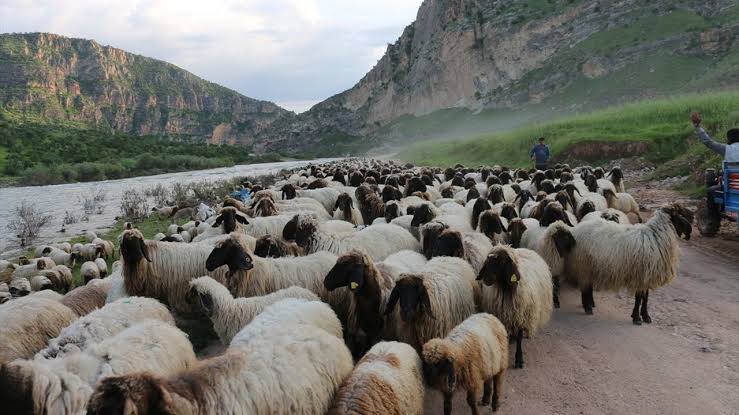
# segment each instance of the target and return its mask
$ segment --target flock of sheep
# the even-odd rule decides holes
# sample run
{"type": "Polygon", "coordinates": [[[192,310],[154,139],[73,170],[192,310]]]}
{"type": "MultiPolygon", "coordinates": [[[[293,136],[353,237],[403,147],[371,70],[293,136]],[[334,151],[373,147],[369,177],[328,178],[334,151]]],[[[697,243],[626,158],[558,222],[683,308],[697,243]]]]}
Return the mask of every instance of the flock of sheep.
{"type": "MultiPolygon", "coordinates": [[[[445,414],[451,413],[454,390],[464,390],[473,415],[481,404],[497,410],[504,395],[504,379],[509,363],[509,341],[515,341],[514,368],[524,368],[523,341],[545,325],[559,304],[560,281],[567,280],[580,288],[585,314],[593,314],[593,291],[625,289],[634,294],[633,324],[649,323],[648,292],[669,283],[677,275],[678,239],[691,237],[692,212],[677,205],[663,206],[644,224],[635,201],[624,189],[622,171],[560,165],[546,171],[453,167],[445,170],[369,160],[347,160],[296,170],[268,189],[254,184],[248,204],[227,196],[208,219],[173,225],[150,240],[129,223],[116,242],[120,255],[109,274],[104,258],[115,255],[114,244],[90,234],[86,245],[44,245],[22,264],[0,261],[0,399],[8,413],[89,414],[323,413],[342,414],[422,414],[426,384],[443,393],[445,414]],[[198,360],[181,320],[204,322],[226,348],[222,354],[198,360]],[[85,261],[81,269],[85,285],[72,289],[72,267],[76,259],[85,261]]],[[[178,207],[160,207],[154,214],[171,217],[178,207]]]]}

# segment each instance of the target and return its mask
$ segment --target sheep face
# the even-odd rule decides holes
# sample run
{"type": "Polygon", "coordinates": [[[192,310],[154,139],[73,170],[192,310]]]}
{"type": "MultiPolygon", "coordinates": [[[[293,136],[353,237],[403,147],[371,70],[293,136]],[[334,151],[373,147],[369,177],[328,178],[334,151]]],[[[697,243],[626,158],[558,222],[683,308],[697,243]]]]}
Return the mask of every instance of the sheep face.
{"type": "Polygon", "coordinates": [[[422,175],[421,178],[422,182],[427,186],[433,186],[433,180],[430,176],[426,175],[422,175]]]}
{"type": "Polygon", "coordinates": [[[236,230],[236,222],[238,222],[245,225],[249,223],[247,219],[242,215],[237,213],[236,209],[231,207],[227,208],[224,208],[218,216],[212,226],[212,227],[216,228],[223,225],[224,233],[228,234],[236,230]]]}
{"type": "Polygon", "coordinates": [[[447,181],[451,180],[454,176],[456,172],[455,170],[450,167],[448,168],[446,168],[444,172],[445,181],[447,181]]]}
{"type": "Polygon", "coordinates": [[[590,192],[597,192],[598,188],[597,179],[595,175],[589,175],[585,177],[584,182],[584,183],[590,192]]]}
{"type": "Polygon", "coordinates": [[[400,280],[398,280],[389,297],[385,313],[390,314],[394,309],[397,303],[400,302],[400,315],[402,320],[407,323],[413,322],[418,316],[427,315],[432,318],[435,318],[432,313],[429,295],[421,277],[416,275],[403,274],[400,280]]]}
{"type": "Polygon", "coordinates": [[[499,184],[508,184],[512,181],[512,177],[509,171],[503,171],[498,175],[498,179],[499,178],[501,183],[499,184]]]}
{"type": "Polygon", "coordinates": [[[464,187],[464,179],[462,175],[458,174],[452,178],[451,183],[452,186],[464,187]]]}
{"type": "Polygon", "coordinates": [[[345,218],[351,219],[351,211],[353,207],[353,200],[348,193],[343,193],[338,196],[335,204],[334,209],[339,209],[345,214],[345,218]]]}
{"type": "Polygon", "coordinates": [[[508,231],[502,221],[499,215],[492,211],[489,210],[484,212],[480,215],[479,222],[479,226],[480,232],[492,240],[494,240],[495,235],[501,234],[508,231]]]}
{"type": "Polygon", "coordinates": [[[394,202],[392,202],[385,205],[385,214],[384,216],[387,223],[389,223],[394,219],[400,216],[401,216],[401,210],[398,204],[394,202]]]}
{"type": "Polygon", "coordinates": [[[364,176],[359,172],[353,172],[350,176],[349,182],[350,186],[355,187],[359,187],[364,181],[364,176]]]}
{"type": "Polygon", "coordinates": [[[396,188],[387,184],[383,189],[381,194],[383,202],[386,203],[392,200],[398,200],[402,199],[402,193],[396,188]]]}
{"type": "Polygon", "coordinates": [[[580,220],[589,213],[594,212],[596,211],[594,203],[590,201],[584,201],[580,206],[577,212],[577,216],[578,220],[580,220]]]}
{"type": "Polygon", "coordinates": [[[555,188],[553,182],[550,180],[543,180],[540,185],[542,190],[548,194],[551,194],[555,192],[555,188]]]}
{"type": "Polygon", "coordinates": [[[424,379],[425,379],[428,386],[437,388],[445,392],[453,392],[456,388],[456,379],[454,367],[454,360],[448,350],[448,348],[441,339],[432,339],[423,346],[422,357],[424,379]]]}
{"type": "Polygon", "coordinates": [[[307,218],[297,215],[287,223],[283,229],[283,238],[286,240],[290,240],[295,241],[298,246],[306,248],[312,237],[316,231],[317,227],[314,221],[307,218]]]}
{"type": "Polygon", "coordinates": [[[512,190],[513,190],[516,195],[519,195],[521,192],[521,188],[519,184],[518,183],[514,183],[510,185],[512,190]]]}
{"type": "Polygon", "coordinates": [[[510,242],[511,246],[515,248],[519,248],[521,239],[523,234],[527,228],[521,219],[517,218],[511,220],[508,227],[509,237],[510,242]]]}
{"type": "Polygon", "coordinates": [[[339,257],[334,267],[329,272],[324,280],[324,285],[327,290],[332,291],[341,287],[348,287],[352,291],[359,291],[365,286],[365,276],[367,272],[368,260],[362,253],[355,251],[339,257]]]}
{"type": "Polygon", "coordinates": [[[421,231],[423,236],[422,241],[422,249],[423,253],[427,259],[431,259],[433,255],[434,248],[437,241],[442,232],[448,228],[445,224],[438,222],[429,222],[428,224],[424,225],[421,231]]]}
{"type": "Polygon", "coordinates": [[[574,178],[571,172],[563,171],[560,176],[559,179],[560,179],[560,183],[565,183],[572,182],[574,178]]]}
{"type": "Polygon", "coordinates": [[[513,259],[506,250],[494,250],[487,258],[476,280],[481,280],[484,284],[489,286],[496,285],[501,292],[514,294],[520,280],[521,276],[513,259]]]}
{"type": "Polygon", "coordinates": [[[461,233],[447,229],[443,231],[436,241],[433,248],[431,256],[433,257],[442,256],[446,256],[464,258],[464,248],[461,235],[461,233]]]}
{"type": "Polygon", "coordinates": [[[385,180],[385,184],[387,188],[389,186],[391,187],[395,187],[397,190],[399,187],[399,180],[398,176],[390,176],[385,180]]]}
{"type": "Polygon", "coordinates": [[[499,203],[504,202],[504,195],[502,186],[498,184],[494,184],[488,187],[488,199],[491,203],[495,204],[499,203]]]}
{"type": "Polygon", "coordinates": [[[411,195],[416,192],[426,193],[427,189],[427,185],[423,182],[421,178],[417,177],[411,177],[407,182],[405,192],[406,196],[411,195]]]}
{"type": "Polygon", "coordinates": [[[422,204],[416,208],[413,214],[413,218],[411,222],[411,226],[417,227],[427,223],[434,219],[435,215],[431,207],[427,204],[422,204]]]}
{"type": "MultiPolygon", "coordinates": [[[[174,414],[173,408],[169,408],[167,402],[171,402],[171,398],[159,380],[155,379],[151,374],[143,373],[137,373],[123,376],[106,378],[100,382],[88,404],[87,413],[92,415],[115,414],[124,414],[131,415],[151,413],[168,414],[174,414]]],[[[193,388],[191,392],[196,392],[200,388],[193,388]]]]}
{"type": "Polygon", "coordinates": [[[340,183],[344,185],[346,185],[346,180],[344,176],[344,172],[340,170],[336,170],[333,175],[332,180],[340,183]]]}
{"type": "Polygon", "coordinates": [[[206,260],[206,269],[211,272],[223,265],[227,265],[229,269],[229,277],[239,271],[246,271],[253,268],[252,258],[243,248],[238,242],[231,238],[218,243],[206,260]]]}
{"type": "Polygon", "coordinates": [[[255,216],[262,217],[274,216],[277,215],[277,210],[273,201],[271,198],[264,198],[257,203],[254,214],[255,216]]]}
{"type": "Polygon", "coordinates": [[[598,167],[593,170],[593,174],[596,178],[597,179],[603,179],[605,175],[603,168],[599,167],[598,167]]]}
{"type": "Polygon", "coordinates": [[[555,200],[561,204],[561,205],[566,208],[569,204],[572,208],[573,212],[576,208],[573,201],[569,196],[566,191],[561,190],[559,191],[558,191],[555,197],[555,200]]]}
{"type": "Polygon", "coordinates": [[[277,258],[282,256],[282,250],[278,240],[270,235],[265,235],[257,239],[254,251],[254,254],[260,257],[266,258],[268,257],[277,258]]]}
{"type": "Polygon", "coordinates": [[[676,203],[674,204],[660,209],[669,215],[672,224],[678,236],[683,239],[688,240],[690,239],[692,231],[693,213],[689,210],[676,203]]]}
{"type": "Polygon", "coordinates": [[[540,218],[540,226],[548,226],[553,223],[557,221],[561,221],[572,227],[574,226],[569,219],[569,216],[567,215],[562,207],[562,205],[557,202],[553,202],[547,204],[540,218]]]}
{"type": "Polygon", "coordinates": [[[566,229],[558,229],[552,236],[553,241],[556,249],[560,257],[563,258],[573,249],[576,243],[574,236],[566,229]]]}
{"type": "Polygon", "coordinates": [[[466,201],[467,202],[474,199],[480,198],[480,194],[477,188],[473,187],[468,190],[466,201]]]}
{"type": "Polygon", "coordinates": [[[195,310],[199,309],[208,317],[212,317],[214,310],[214,301],[212,297],[208,292],[204,291],[200,291],[198,286],[191,286],[186,295],[185,299],[187,303],[191,307],[195,310]]]}
{"type": "Polygon", "coordinates": [[[446,188],[441,191],[441,195],[443,198],[447,198],[450,199],[454,197],[454,194],[451,188],[446,188]]]}
{"type": "MultiPolygon", "coordinates": [[[[282,194],[281,196],[283,200],[289,200],[293,199],[297,196],[297,192],[293,184],[289,183],[284,185],[283,185],[281,189],[282,194]]],[[[334,177],[334,180],[336,180],[336,177],[334,177]]]]}
{"type": "Polygon", "coordinates": [[[311,190],[315,189],[324,188],[328,186],[328,185],[325,180],[321,179],[317,179],[312,182],[308,185],[308,189],[311,190]]]}
{"type": "Polygon", "coordinates": [[[518,216],[514,206],[511,204],[506,203],[501,207],[501,211],[500,216],[506,218],[509,222],[515,218],[519,217],[518,216]]]}
{"type": "Polygon", "coordinates": [[[480,214],[486,210],[491,209],[491,206],[487,199],[482,198],[478,198],[474,204],[471,217],[472,219],[472,227],[475,228],[477,227],[477,223],[479,219],[480,214]]]}
{"type": "Polygon", "coordinates": [[[470,189],[474,187],[475,187],[476,182],[474,178],[470,177],[464,180],[464,188],[466,189],[470,189]]]}
{"type": "Polygon", "coordinates": [[[135,230],[130,230],[124,231],[120,246],[120,252],[125,264],[133,267],[143,259],[146,259],[149,263],[151,260],[148,249],[144,241],[143,235],[139,231],[134,229],[135,230]]]}
{"type": "Polygon", "coordinates": [[[498,185],[502,185],[502,181],[501,180],[498,176],[492,175],[487,178],[485,182],[487,187],[490,188],[491,186],[498,185]]]}

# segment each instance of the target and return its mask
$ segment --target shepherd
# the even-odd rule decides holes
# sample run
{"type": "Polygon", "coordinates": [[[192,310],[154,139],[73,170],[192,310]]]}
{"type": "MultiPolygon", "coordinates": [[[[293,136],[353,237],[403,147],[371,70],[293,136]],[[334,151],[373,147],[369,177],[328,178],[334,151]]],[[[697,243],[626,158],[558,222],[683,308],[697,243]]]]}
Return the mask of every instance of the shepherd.
{"type": "Polygon", "coordinates": [[[541,136],[538,140],[538,144],[535,144],[531,150],[529,155],[534,163],[537,170],[543,171],[547,169],[547,164],[550,157],[550,151],[549,147],[545,143],[545,138],[541,136]]]}

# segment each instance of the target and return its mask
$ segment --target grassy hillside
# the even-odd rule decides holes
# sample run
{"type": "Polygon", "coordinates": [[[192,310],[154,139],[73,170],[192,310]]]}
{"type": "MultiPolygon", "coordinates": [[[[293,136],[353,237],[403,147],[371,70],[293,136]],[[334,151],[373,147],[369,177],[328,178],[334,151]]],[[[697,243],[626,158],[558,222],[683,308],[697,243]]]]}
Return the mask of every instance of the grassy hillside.
{"type": "Polygon", "coordinates": [[[167,172],[193,170],[229,166],[239,163],[279,160],[279,156],[274,154],[262,155],[258,157],[251,156],[249,147],[208,145],[181,139],[150,136],[139,137],[97,129],[78,123],[66,121],[58,122],[16,113],[0,111],[0,178],[15,180],[22,184],[38,185],[82,181],[93,181],[163,173],[167,172]]]}
{"type": "MultiPolygon", "coordinates": [[[[536,138],[544,135],[555,157],[562,157],[564,152],[578,146],[606,143],[642,142],[646,144],[646,151],[642,156],[654,162],[663,163],[656,174],[687,174],[707,164],[716,164],[719,160],[696,140],[689,119],[690,111],[699,110],[703,116],[705,126],[718,140],[723,140],[727,129],[739,126],[739,91],[728,92],[702,95],[687,95],[669,99],[649,101],[614,107],[584,115],[572,116],[550,122],[531,125],[503,133],[482,135],[475,137],[420,143],[409,146],[397,156],[401,159],[421,164],[446,166],[461,163],[472,165],[497,164],[519,167],[531,166],[528,153],[536,138]]],[[[605,161],[596,159],[586,160],[595,163],[605,161]]]]}

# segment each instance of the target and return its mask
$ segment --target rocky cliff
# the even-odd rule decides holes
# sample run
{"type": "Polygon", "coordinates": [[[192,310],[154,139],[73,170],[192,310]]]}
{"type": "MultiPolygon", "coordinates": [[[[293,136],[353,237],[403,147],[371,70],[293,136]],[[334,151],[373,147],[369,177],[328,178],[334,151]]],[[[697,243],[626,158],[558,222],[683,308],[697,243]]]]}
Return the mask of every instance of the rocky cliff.
{"type": "Polygon", "coordinates": [[[316,105],[308,112],[278,121],[258,144],[263,148],[299,149],[325,141],[325,137],[379,137],[378,133],[392,128],[393,121],[404,115],[420,116],[448,108],[463,108],[473,112],[491,109],[520,110],[533,108],[538,111],[555,112],[586,110],[636,99],[678,93],[739,86],[739,47],[739,6],[732,0],[671,1],[609,0],[590,1],[562,0],[523,1],[519,0],[426,0],[419,9],[416,21],[405,29],[401,37],[387,48],[385,55],[355,86],[316,105]]]}
{"type": "Polygon", "coordinates": [[[79,121],[136,135],[166,135],[206,142],[253,145],[255,137],[269,127],[275,119],[291,113],[270,102],[256,100],[202,79],[172,64],[130,53],[89,40],[69,38],[45,33],[0,35],[0,107],[8,110],[29,113],[48,119],[79,121]]]}

